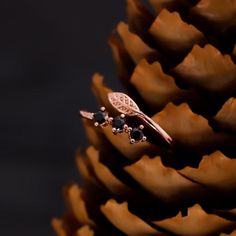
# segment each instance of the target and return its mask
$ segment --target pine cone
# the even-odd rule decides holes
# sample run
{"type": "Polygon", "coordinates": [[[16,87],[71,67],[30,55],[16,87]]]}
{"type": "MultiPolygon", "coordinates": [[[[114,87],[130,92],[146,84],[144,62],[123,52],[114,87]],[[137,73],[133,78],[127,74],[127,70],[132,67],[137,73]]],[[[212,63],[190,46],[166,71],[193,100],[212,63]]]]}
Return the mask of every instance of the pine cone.
{"type": "MultiPolygon", "coordinates": [[[[109,126],[103,129],[95,128],[90,121],[85,120],[84,124],[90,143],[85,155],[78,153],[76,161],[84,181],[80,188],[76,183],[65,187],[65,196],[68,210],[62,218],[53,220],[53,227],[59,236],[123,235],[236,235],[236,155],[236,101],[234,97],[236,92],[236,0],[149,0],[151,7],[144,5],[138,0],[127,0],[128,24],[121,22],[109,40],[120,78],[129,94],[151,118],[170,134],[174,141],[171,149],[155,138],[150,129],[146,131],[150,141],[130,145],[125,134],[113,135],[109,126]]],[[[107,93],[111,91],[104,83],[101,75],[94,74],[92,89],[100,104],[105,106],[113,115],[115,113],[107,99],[107,93]]]]}

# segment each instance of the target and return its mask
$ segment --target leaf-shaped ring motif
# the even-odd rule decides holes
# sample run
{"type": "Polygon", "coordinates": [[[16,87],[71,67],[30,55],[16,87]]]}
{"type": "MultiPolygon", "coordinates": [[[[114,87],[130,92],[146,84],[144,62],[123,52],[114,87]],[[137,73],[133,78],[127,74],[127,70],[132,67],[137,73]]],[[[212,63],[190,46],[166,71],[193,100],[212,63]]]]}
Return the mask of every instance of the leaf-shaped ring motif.
{"type": "Polygon", "coordinates": [[[139,112],[140,114],[140,110],[137,104],[127,95],[123,93],[119,92],[110,92],[112,93],[108,93],[108,99],[110,103],[115,109],[121,113],[122,113],[129,116],[133,116],[138,114],[139,112]]]}

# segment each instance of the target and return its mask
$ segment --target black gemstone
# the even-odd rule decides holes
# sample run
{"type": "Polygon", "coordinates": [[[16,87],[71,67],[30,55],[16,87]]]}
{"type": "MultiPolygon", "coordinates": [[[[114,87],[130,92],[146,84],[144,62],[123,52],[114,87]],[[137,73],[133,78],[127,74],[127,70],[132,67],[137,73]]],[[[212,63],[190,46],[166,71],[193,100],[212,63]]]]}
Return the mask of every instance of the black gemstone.
{"type": "Polygon", "coordinates": [[[130,135],[131,139],[134,139],[136,141],[140,141],[143,137],[144,136],[143,131],[139,128],[133,128],[131,132],[130,131],[130,135]]]}
{"type": "Polygon", "coordinates": [[[112,127],[117,129],[122,130],[124,127],[125,123],[125,119],[124,119],[119,116],[118,116],[114,118],[112,122],[112,127]]]}
{"type": "Polygon", "coordinates": [[[95,122],[99,122],[97,123],[102,124],[106,121],[106,113],[105,113],[101,111],[96,112],[98,113],[94,113],[93,117],[94,117],[95,122]]]}

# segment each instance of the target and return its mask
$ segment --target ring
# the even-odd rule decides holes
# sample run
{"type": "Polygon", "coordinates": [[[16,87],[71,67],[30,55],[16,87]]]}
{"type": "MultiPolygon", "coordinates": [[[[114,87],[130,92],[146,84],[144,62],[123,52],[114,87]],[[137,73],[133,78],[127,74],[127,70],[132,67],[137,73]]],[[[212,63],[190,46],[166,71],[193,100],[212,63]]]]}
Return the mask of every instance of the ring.
{"type": "Polygon", "coordinates": [[[146,137],[143,132],[144,126],[142,125],[137,126],[139,127],[129,127],[126,123],[125,115],[123,113],[118,116],[114,117],[109,117],[107,112],[106,111],[105,107],[101,107],[99,112],[93,113],[85,111],[80,111],[80,115],[84,118],[95,121],[94,122],[94,126],[98,127],[106,127],[107,125],[111,125],[113,134],[117,135],[116,134],[124,132],[127,133],[131,144],[136,143],[142,141],[140,142],[146,141],[146,137]]]}
{"type": "Polygon", "coordinates": [[[95,127],[105,127],[109,125],[112,127],[112,131],[115,135],[123,132],[127,133],[131,144],[146,141],[147,137],[145,136],[143,131],[144,127],[142,124],[137,127],[129,127],[126,122],[126,116],[135,116],[141,119],[154,130],[170,145],[172,141],[172,138],[156,123],[149,117],[140,110],[135,102],[127,95],[123,93],[119,92],[112,92],[108,94],[108,99],[111,104],[117,111],[122,113],[114,118],[109,116],[107,111],[105,107],[101,107],[99,111],[95,113],[90,112],[86,111],[80,111],[81,117],[91,120],[93,120],[95,127]]]}

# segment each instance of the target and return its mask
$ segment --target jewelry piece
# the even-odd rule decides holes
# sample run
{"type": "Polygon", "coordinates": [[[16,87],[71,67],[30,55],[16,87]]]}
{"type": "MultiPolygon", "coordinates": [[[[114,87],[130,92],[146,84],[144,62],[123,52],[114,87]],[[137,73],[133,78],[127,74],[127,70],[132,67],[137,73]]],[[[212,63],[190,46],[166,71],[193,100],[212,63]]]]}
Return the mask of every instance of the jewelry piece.
{"type": "Polygon", "coordinates": [[[109,117],[107,112],[106,111],[105,107],[101,107],[99,112],[93,113],[85,111],[80,111],[80,115],[84,118],[91,120],[93,120],[96,127],[101,126],[99,127],[104,127],[108,125],[112,125],[112,131],[115,135],[123,132],[128,133],[128,136],[131,144],[135,143],[140,142],[146,141],[146,137],[143,132],[144,127],[145,126],[141,125],[138,127],[133,128],[128,126],[126,123],[125,114],[122,113],[114,118],[113,117],[109,117]]]}
{"type": "MultiPolygon", "coordinates": [[[[119,92],[111,92],[109,93],[108,94],[108,99],[111,104],[115,109],[121,113],[126,115],[127,116],[137,116],[143,120],[144,121],[157,132],[161,135],[161,136],[167,143],[171,144],[172,140],[172,138],[155,122],[149,117],[141,111],[135,102],[127,95],[123,93],[119,92]]],[[[132,135],[132,131],[131,131],[130,135],[132,141],[132,135]]],[[[136,129],[135,132],[137,131],[136,129]]]]}

